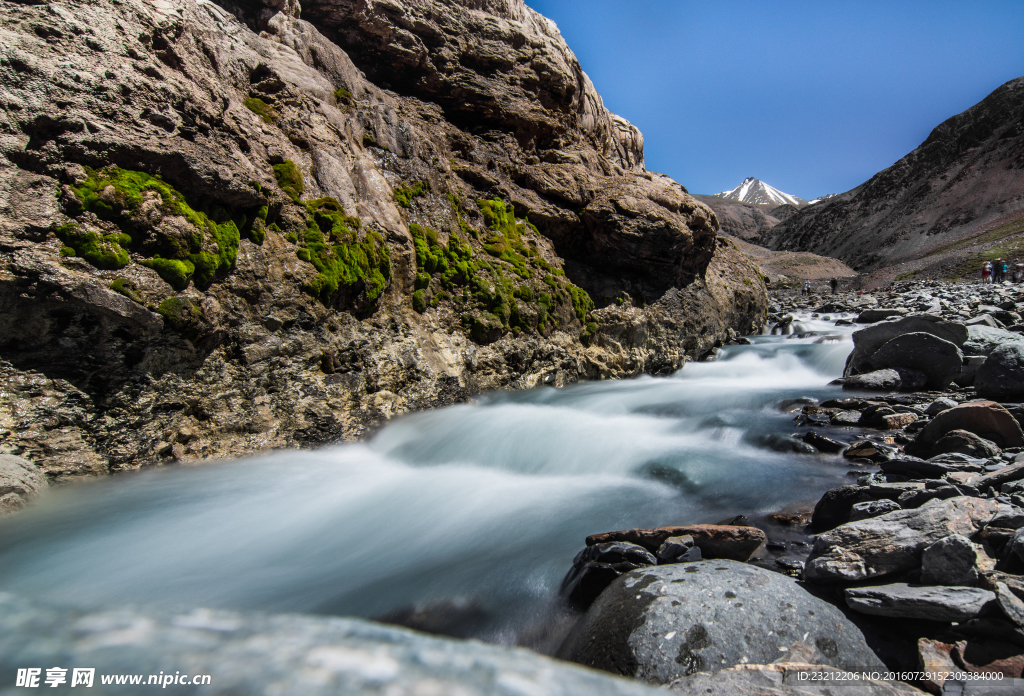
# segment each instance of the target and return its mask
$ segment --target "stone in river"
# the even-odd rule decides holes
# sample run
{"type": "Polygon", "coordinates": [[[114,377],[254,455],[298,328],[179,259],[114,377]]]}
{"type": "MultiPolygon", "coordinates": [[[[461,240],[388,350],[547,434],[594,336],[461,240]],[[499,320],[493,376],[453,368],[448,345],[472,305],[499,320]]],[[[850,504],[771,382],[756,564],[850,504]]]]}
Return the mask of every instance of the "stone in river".
{"type": "Polygon", "coordinates": [[[974,586],[978,579],[978,562],[977,551],[970,540],[960,534],[954,534],[944,538],[924,549],[922,556],[922,569],[921,582],[927,584],[957,586],[974,586]]]}
{"type": "Polygon", "coordinates": [[[720,671],[741,663],[766,664],[784,656],[795,643],[803,641],[813,649],[814,663],[857,669],[877,669],[881,663],[867,645],[861,632],[833,606],[815,597],[786,576],[751,565],[732,561],[713,560],[640,569],[619,578],[599,597],[567,637],[557,653],[558,657],[653,683],[666,684],[692,673],[720,671]]]}
{"type": "Polygon", "coordinates": [[[958,406],[957,402],[951,399],[943,397],[939,397],[926,407],[925,411],[926,415],[933,417],[946,410],[958,406]]]}
{"type": "Polygon", "coordinates": [[[970,587],[939,587],[899,583],[888,585],[853,588],[847,588],[845,594],[847,605],[858,612],[892,618],[908,618],[941,621],[965,621],[995,612],[997,606],[995,593],[989,591],[970,587]]]}

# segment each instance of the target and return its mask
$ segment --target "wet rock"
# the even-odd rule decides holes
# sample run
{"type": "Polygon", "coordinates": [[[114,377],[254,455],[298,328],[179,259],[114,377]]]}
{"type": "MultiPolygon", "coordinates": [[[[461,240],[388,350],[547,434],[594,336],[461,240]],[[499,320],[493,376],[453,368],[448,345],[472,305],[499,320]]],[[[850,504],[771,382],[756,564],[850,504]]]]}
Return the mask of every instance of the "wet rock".
{"type": "Polygon", "coordinates": [[[612,581],[624,573],[631,571],[646,565],[657,565],[658,559],[643,547],[628,542],[614,541],[587,546],[575,557],[572,568],[563,581],[562,592],[572,606],[581,609],[588,607],[612,581]]]}
{"type": "MultiPolygon", "coordinates": [[[[825,493],[815,506],[812,517],[811,526],[814,533],[824,532],[850,521],[854,505],[882,500],[895,501],[905,492],[924,488],[924,484],[916,482],[904,482],[859,486],[849,485],[831,489],[825,493]]],[[[900,509],[898,503],[895,509],[900,509]]]]}
{"type": "Polygon", "coordinates": [[[875,517],[901,509],[900,504],[894,501],[886,499],[869,501],[854,504],[851,508],[848,521],[854,522],[860,520],[875,517]]]}
{"type": "Polygon", "coordinates": [[[860,411],[850,410],[846,410],[831,414],[831,425],[846,426],[858,425],[861,415],[860,411]]]}
{"type": "Polygon", "coordinates": [[[815,663],[843,667],[880,665],[860,633],[835,607],[812,596],[786,576],[746,564],[718,560],[650,568],[632,572],[613,582],[569,634],[557,654],[561,658],[661,685],[693,673],[718,671],[744,662],[769,663],[784,655],[795,642],[802,641],[814,647],[815,663]]]}
{"type": "Polygon", "coordinates": [[[958,586],[972,586],[978,581],[978,558],[976,549],[969,539],[961,535],[955,534],[944,538],[924,549],[922,556],[922,567],[921,582],[925,584],[958,586]]]}
{"type": "Polygon", "coordinates": [[[740,561],[746,561],[767,542],[763,531],[754,527],[730,525],[691,525],[645,529],[632,529],[589,536],[586,540],[588,546],[609,542],[624,541],[641,546],[652,553],[656,553],[663,543],[672,537],[691,536],[704,557],[710,559],[730,559],[740,561]]]}
{"type": "Polygon", "coordinates": [[[121,609],[83,612],[48,607],[0,593],[0,673],[13,675],[24,666],[87,666],[96,668],[95,688],[102,693],[114,693],[99,684],[99,674],[135,673],[156,674],[172,665],[195,674],[212,674],[216,693],[265,694],[274,689],[284,694],[369,696],[384,693],[407,694],[459,694],[477,696],[516,692],[548,696],[569,694],[636,695],[658,693],[644,685],[610,677],[538,655],[529,650],[437,637],[359,619],[326,616],[270,615],[200,609],[184,612],[121,609]]]}
{"type": "Polygon", "coordinates": [[[821,452],[836,453],[840,452],[846,449],[847,445],[828,437],[812,431],[807,433],[802,436],[803,441],[811,445],[821,452]]]}
{"type": "Polygon", "coordinates": [[[991,352],[985,362],[977,371],[974,386],[980,396],[1001,401],[1009,401],[1020,400],[1024,395],[1024,341],[1003,344],[991,352]]]}
{"type": "Polygon", "coordinates": [[[48,487],[47,480],[41,471],[31,462],[23,458],[8,454],[0,454],[0,515],[20,510],[30,501],[36,497],[48,487]]]}
{"type": "Polygon", "coordinates": [[[821,534],[817,537],[805,567],[805,579],[817,582],[855,582],[920,567],[922,550],[952,533],[970,537],[994,518],[1002,507],[996,501],[964,497],[956,497],[947,500],[933,501],[917,509],[896,511],[877,517],[846,524],[821,534]]]}
{"type": "Polygon", "coordinates": [[[919,371],[927,376],[926,386],[931,389],[944,389],[960,374],[963,362],[963,354],[957,345],[927,332],[914,332],[900,335],[887,342],[870,356],[869,362],[876,369],[893,369],[900,368],[919,371]]]}
{"type": "Polygon", "coordinates": [[[941,621],[966,621],[996,611],[996,595],[990,591],[968,587],[941,587],[899,584],[845,589],[846,603],[850,608],[862,613],[893,618],[908,618],[941,621]]]}
{"type": "Polygon", "coordinates": [[[883,405],[868,408],[861,414],[860,425],[885,430],[894,430],[902,428],[916,421],[919,417],[913,413],[896,412],[894,408],[883,405]]]}

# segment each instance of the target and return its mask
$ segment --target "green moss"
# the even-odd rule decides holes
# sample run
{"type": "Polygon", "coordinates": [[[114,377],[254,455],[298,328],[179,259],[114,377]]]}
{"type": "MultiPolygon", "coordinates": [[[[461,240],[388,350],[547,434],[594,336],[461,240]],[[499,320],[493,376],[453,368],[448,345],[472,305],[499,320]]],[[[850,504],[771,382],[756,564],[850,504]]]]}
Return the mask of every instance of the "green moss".
{"type": "Polygon", "coordinates": [[[363,135],[362,139],[362,143],[364,147],[372,147],[380,149],[389,152],[388,148],[380,144],[376,141],[372,135],[367,133],[363,135]]]}
{"type": "Polygon", "coordinates": [[[426,308],[425,291],[421,289],[414,292],[412,296],[412,300],[413,308],[416,312],[420,313],[424,312],[426,308]]]}
{"type": "Polygon", "coordinates": [[[174,328],[180,331],[193,327],[202,320],[202,311],[187,298],[171,297],[161,302],[156,311],[174,328]]]}
{"type": "MultiPolygon", "coordinates": [[[[98,171],[86,169],[87,176],[84,181],[71,187],[83,209],[130,229],[130,221],[138,216],[147,192],[158,194],[163,214],[181,216],[196,228],[188,245],[176,239],[165,240],[163,254],[181,261],[188,259],[191,265],[201,267],[203,273],[198,278],[204,283],[210,282],[217,272],[230,270],[236,262],[240,236],[239,227],[245,225],[246,217],[238,214],[233,220],[224,209],[215,206],[210,214],[194,209],[182,194],[161,179],[142,172],[111,167],[98,171]],[[207,234],[217,246],[214,262],[201,253],[207,234]]],[[[99,268],[121,268],[130,261],[126,249],[132,245],[132,237],[126,233],[105,235],[100,243],[95,233],[84,233],[78,241],[60,236],[76,235],[77,226],[73,223],[57,229],[57,235],[70,247],[99,268]]],[[[162,263],[157,265],[176,282],[180,280],[181,268],[172,268],[162,263]]]]}
{"type": "Polygon", "coordinates": [[[333,198],[328,197],[306,202],[307,224],[301,242],[302,248],[298,250],[299,257],[313,264],[319,272],[315,279],[305,287],[306,291],[327,304],[334,302],[338,293],[348,294],[362,290],[371,306],[375,306],[391,277],[391,264],[389,251],[382,237],[376,232],[370,232],[361,240],[352,228],[341,204],[333,198]]]}
{"type": "Polygon", "coordinates": [[[251,97],[244,100],[244,106],[257,115],[261,117],[264,122],[268,123],[273,123],[280,117],[275,109],[260,98],[251,97]]]}
{"type": "Polygon", "coordinates": [[[401,206],[405,208],[409,208],[413,198],[425,195],[430,191],[430,185],[428,181],[420,181],[411,186],[403,183],[394,189],[394,194],[396,202],[401,206]]]}
{"type": "Polygon", "coordinates": [[[338,87],[333,93],[337,102],[346,104],[350,104],[354,103],[354,98],[350,91],[342,87],[338,87]]]}
{"type": "Polygon", "coordinates": [[[573,309],[576,316],[581,323],[586,323],[586,315],[595,308],[594,302],[587,292],[570,283],[567,288],[572,299],[573,309]]]}
{"type": "Polygon", "coordinates": [[[175,289],[179,291],[185,288],[195,271],[195,265],[190,261],[185,261],[174,259],[157,258],[141,260],[140,264],[156,271],[158,275],[175,289]]]}
{"type": "Polygon", "coordinates": [[[111,282],[110,289],[121,294],[135,302],[140,304],[144,304],[144,300],[140,294],[136,285],[130,281],[123,278],[119,277],[111,282]]]}
{"type": "Polygon", "coordinates": [[[300,171],[293,161],[286,159],[283,163],[277,164],[272,167],[274,175],[280,189],[295,202],[298,203],[304,190],[304,182],[300,171]]]}
{"type": "Polygon", "coordinates": [[[97,268],[105,270],[116,270],[122,268],[128,264],[130,260],[128,252],[121,246],[122,241],[130,242],[130,236],[118,234],[109,234],[101,237],[98,233],[83,229],[78,223],[69,223],[56,228],[55,234],[64,244],[61,250],[61,255],[81,257],[97,268]]]}

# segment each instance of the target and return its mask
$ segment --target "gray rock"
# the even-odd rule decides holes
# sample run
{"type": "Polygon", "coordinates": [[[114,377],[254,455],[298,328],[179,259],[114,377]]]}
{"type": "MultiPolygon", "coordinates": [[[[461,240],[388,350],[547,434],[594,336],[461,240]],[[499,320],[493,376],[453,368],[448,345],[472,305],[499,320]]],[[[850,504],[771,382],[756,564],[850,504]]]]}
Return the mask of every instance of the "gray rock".
{"type": "Polygon", "coordinates": [[[958,406],[957,402],[951,399],[943,397],[939,397],[926,407],[925,412],[929,417],[934,417],[943,411],[958,406]]]}
{"type": "Polygon", "coordinates": [[[975,380],[975,388],[980,396],[985,398],[1004,401],[1019,400],[1024,396],[1024,341],[1004,344],[994,350],[978,371],[975,380]]]}
{"type": "Polygon", "coordinates": [[[848,606],[858,612],[892,618],[909,618],[942,621],[967,621],[993,612],[996,607],[996,594],[990,591],[967,587],[934,587],[899,583],[888,585],[845,589],[845,595],[848,606]]]}
{"type": "Polygon", "coordinates": [[[973,586],[978,580],[977,552],[970,540],[960,534],[953,534],[938,541],[925,549],[922,555],[922,569],[921,582],[925,584],[956,586],[973,586]]]}
{"type": "Polygon", "coordinates": [[[22,458],[8,454],[0,454],[0,515],[22,509],[28,502],[37,496],[48,487],[47,480],[40,470],[31,462],[22,458]]]}
{"type": "Polygon", "coordinates": [[[932,455],[955,453],[959,453],[978,458],[992,458],[997,457],[1003,452],[995,443],[966,430],[952,430],[945,434],[934,443],[926,453],[932,455]]]}
{"type": "Polygon", "coordinates": [[[188,674],[212,675],[212,686],[196,689],[196,693],[269,695],[281,694],[366,696],[384,694],[463,694],[473,696],[528,693],[543,696],[567,696],[571,694],[630,695],[656,694],[650,687],[566,664],[526,650],[438,637],[358,619],[295,615],[268,615],[199,609],[182,613],[123,609],[82,613],[40,605],[0,593],[0,674],[13,675],[19,667],[95,667],[94,686],[85,693],[116,695],[135,692],[123,686],[102,686],[99,677],[104,674],[157,674],[170,668],[188,674]]]}
{"type": "Polygon", "coordinates": [[[948,485],[935,488],[929,488],[908,492],[900,495],[897,501],[903,509],[913,509],[918,508],[933,499],[946,499],[959,496],[962,493],[956,488],[948,485]]]}
{"type": "Polygon", "coordinates": [[[1005,343],[1016,342],[1024,342],[1024,337],[1012,332],[982,324],[968,325],[969,339],[964,343],[963,350],[966,355],[988,356],[996,349],[1005,343]]]}
{"type": "Polygon", "coordinates": [[[899,373],[893,369],[881,369],[843,378],[842,383],[844,389],[850,389],[883,391],[896,390],[902,388],[902,380],[899,373]]]}
{"type": "Polygon", "coordinates": [[[818,582],[855,582],[920,567],[922,550],[952,533],[970,537],[995,517],[1003,506],[993,500],[964,497],[934,500],[917,509],[896,511],[877,517],[846,524],[819,535],[805,564],[805,580],[818,582]]]}
{"type": "Polygon", "coordinates": [[[922,371],[927,377],[927,387],[933,389],[944,389],[960,374],[963,362],[963,354],[957,346],[930,333],[919,332],[900,335],[889,341],[870,356],[869,362],[876,369],[894,369],[901,368],[922,371]]]}
{"type": "Polygon", "coordinates": [[[652,553],[637,544],[621,541],[613,541],[587,546],[575,557],[572,568],[564,579],[561,590],[572,606],[578,609],[586,609],[604,590],[613,581],[622,574],[646,565],[656,565],[659,561],[652,553]]]}
{"type": "Polygon", "coordinates": [[[1017,556],[1017,558],[1024,562],[1024,529],[1019,529],[1010,541],[1009,552],[1017,556]]]}
{"type": "Polygon", "coordinates": [[[989,314],[980,314],[964,322],[965,326],[985,326],[985,327],[1002,329],[1004,325],[994,317],[989,314]]]}
{"type": "Polygon", "coordinates": [[[713,672],[742,663],[769,663],[784,655],[792,644],[801,640],[816,648],[816,663],[849,668],[881,664],[860,633],[835,607],[809,594],[788,577],[744,563],[717,560],[678,565],[669,565],[635,571],[616,580],[595,602],[559,648],[558,657],[663,685],[694,672],[713,672]]]}
{"type": "Polygon", "coordinates": [[[849,521],[857,521],[878,516],[902,509],[900,504],[892,500],[884,499],[882,500],[870,501],[854,504],[851,509],[849,521]]]}

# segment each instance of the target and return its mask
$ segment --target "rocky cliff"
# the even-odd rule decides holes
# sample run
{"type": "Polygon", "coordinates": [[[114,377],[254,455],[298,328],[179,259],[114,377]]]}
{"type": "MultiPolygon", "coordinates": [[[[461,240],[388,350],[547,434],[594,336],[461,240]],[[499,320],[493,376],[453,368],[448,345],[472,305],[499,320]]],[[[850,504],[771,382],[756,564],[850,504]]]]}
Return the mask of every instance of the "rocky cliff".
{"type": "Polygon", "coordinates": [[[729,328],[743,333],[761,325],[767,302],[759,272],[734,246],[716,239],[716,215],[672,180],[643,169],[643,138],[634,127],[608,111],[554,25],[516,0],[263,0],[0,2],[0,448],[34,459],[53,478],[97,474],[150,464],[355,439],[396,413],[460,401],[480,391],[672,371],[724,341],[729,328]]]}
{"type": "Polygon", "coordinates": [[[937,126],[922,145],[857,188],[808,207],[779,224],[761,238],[772,249],[804,250],[838,258],[860,271],[869,270],[927,254],[1024,206],[1024,78],[1018,78],[999,87],[981,102],[937,126]]]}

